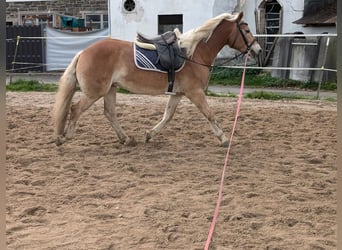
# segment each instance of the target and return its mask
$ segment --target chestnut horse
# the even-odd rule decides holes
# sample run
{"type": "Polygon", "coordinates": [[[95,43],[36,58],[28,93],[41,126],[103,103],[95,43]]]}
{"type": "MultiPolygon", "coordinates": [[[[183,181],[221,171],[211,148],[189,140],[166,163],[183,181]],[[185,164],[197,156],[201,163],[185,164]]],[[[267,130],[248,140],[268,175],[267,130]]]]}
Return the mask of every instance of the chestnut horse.
{"type": "MultiPolygon", "coordinates": [[[[105,39],[94,44],[79,53],[74,57],[62,76],[60,82],[53,111],[54,130],[57,146],[75,135],[76,124],[81,114],[99,99],[104,96],[104,114],[110,122],[118,137],[120,142],[128,145],[134,143],[134,138],[128,136],[119,124],[116,113],[116,90],[118,86],[137,94],[159,95],[165,93],[168,85],[166,73],[143,70],[135,66],[134,59],[133,42],[114,39],[105,39]],[[72,105],[72,100],[78,84],[82,92],[78,102],[72,105]],[[66,125],[70,111],[69,121],[67,127],[66,125]]],[[[243,13],[235,14],[229,14],[225,13],[208,20],[201,26],[180,35],[179,40],[179,45],[186,53],[186,62],[180,71],[176,73],[174,88],[175,95],[170,95],[162,120],[154,127],[146,133],[146,142],[152,139],[172,118],[183,95],[187,97],[200,111],[207,119],[214,133],[219,140],[221,145],[228,146],[228,141],[208,105],[205,94],[210,71],[210,67],[220,50],[226,45],[246,54],[249,50],[256,54],[261,53],[261,47],[255,40],[246,23],[242,21],[243,13]]]]}

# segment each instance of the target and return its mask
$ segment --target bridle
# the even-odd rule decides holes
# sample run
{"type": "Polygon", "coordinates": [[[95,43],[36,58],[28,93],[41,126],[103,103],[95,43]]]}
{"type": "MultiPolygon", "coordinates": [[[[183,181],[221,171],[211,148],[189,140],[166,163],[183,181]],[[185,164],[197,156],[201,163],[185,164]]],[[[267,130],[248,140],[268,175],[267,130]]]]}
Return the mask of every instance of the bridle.
{"type": "MultiPolygon", "coordinates": [[[[246,46],[246,50],[243,52],[241,52],[233,58],[229,59],[229,61],[225,61],[224,64],[236,59],[242,55],[247,54],[250,50],[253,45],[256,41],[255,37],[250,44],[249,44],[245,35],[241,28],[241,25],[249,25],[245,22],[240,22],[236,21],[236,24],[239,31],[241,35],[246,46]]],[[[208,65],[197,62],[193,60],[182,55],[179,55],[179,56],[188,61],[196,64],[210,68],[214,66],[211,65],[208,65]]],[[[235,44],[238,37],[236,35],[233,43],[231,47],[235,44]]]]}
{"type": "MultiPolygon", "coordinates": [[[[240,22],[240,24],[237,20],[236,23],[236,24],[239,31],[242,37],[247,49],[245,49],[247,50],[241,53],[246,54],[251,48],[256,41],[255,37],[249,45],[246,37],[244,33],[241,28],[241,25],[249,25],[245,22],[240,22]]],[[[235,44],[237,37],[236,37],[234,41],[232,47],[235,44]]]]}

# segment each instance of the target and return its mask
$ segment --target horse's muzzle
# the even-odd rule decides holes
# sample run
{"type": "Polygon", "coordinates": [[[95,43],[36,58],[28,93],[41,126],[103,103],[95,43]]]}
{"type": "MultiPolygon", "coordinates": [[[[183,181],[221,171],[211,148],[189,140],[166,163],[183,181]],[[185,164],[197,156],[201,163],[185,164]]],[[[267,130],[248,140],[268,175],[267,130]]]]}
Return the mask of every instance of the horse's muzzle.
{"type": "Polygon", "coordinates": [[[257,60],[258,64],[258,66],[262,66],[262,62],[261,57],[262,49],[260,45],[256,42],[250,47],[250,51],[253,57],[257,60]]]}
{"type": "Polygon", "coordinates": [[[252,52],[253,56],[259,56],[257,55],[261,54],[262,50],[261,45],[260,47],[259,43],[256,42],[251,46],[250,51],[252,52]]]}

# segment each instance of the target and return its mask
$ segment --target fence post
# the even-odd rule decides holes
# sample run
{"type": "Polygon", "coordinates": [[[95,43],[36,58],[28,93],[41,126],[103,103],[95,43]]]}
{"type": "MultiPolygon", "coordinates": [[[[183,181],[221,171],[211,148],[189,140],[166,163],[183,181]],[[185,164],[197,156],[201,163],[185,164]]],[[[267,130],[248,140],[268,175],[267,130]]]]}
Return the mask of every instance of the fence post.
{"type": "Polygon", "coordinates": [[[12,64],[12,71],[14,71],[14,67],[16,60],[18,49],[20,41],[20,37],[21,38],[18,34],[16,41],[16,46],[13,59],[12,64]]]}
{"type": "Polygon", "coordinates": [[[317,99],[321,98],[320,97],[320,91],[323,80],[324,73],[325,69],[326,60],[329,47],[330,39],[330,37],[327,37],[326,46],[324,53],[322,64],[320,75],[320,78],[318,83],[317,94],[317,99]]]}

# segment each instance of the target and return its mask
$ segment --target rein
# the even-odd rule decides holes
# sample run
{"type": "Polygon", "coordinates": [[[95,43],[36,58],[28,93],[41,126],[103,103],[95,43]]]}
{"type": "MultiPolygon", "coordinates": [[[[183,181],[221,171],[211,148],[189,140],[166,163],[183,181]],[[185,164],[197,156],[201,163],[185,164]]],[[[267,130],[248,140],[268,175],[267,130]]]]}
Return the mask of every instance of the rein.
{"type": "Polygon", "coordinates": [[[234,60],[247,53],[248,52],[240,52],[240,53],[232,58],[217,65],[210,65],[201,63],[193,60],[193,59],[185,57],[186,56],[178,55],[178,56],[184,59],[189,62],[199,65],[210,68],[223,66],[227,63],[234,60]]]}
{"type": "Polygon", "coordinates": [[[245,60],[244,67],[245,65],[242,75],[240,91],[238,100],[237,101],[237,107],[234,121],[228,146],[222,173],[221,180],[218,193],[218,197],[213,217],[210,227],[207,239],[204,250],[208,250],[210,245],[211,241],[215,228],[222,200],[224,184],[225,174],[227,171],[227,165],[230,151],[233,139],[234,134],[236,127],[242,101],[243,92],[245,79],[246,67],[249,55],[249,53],[247,53],[245,60]]]}

